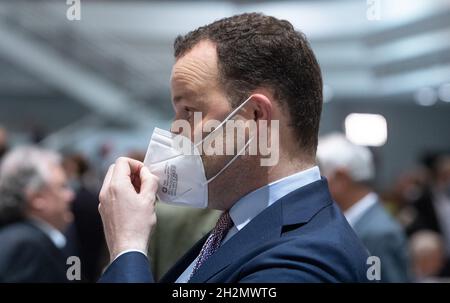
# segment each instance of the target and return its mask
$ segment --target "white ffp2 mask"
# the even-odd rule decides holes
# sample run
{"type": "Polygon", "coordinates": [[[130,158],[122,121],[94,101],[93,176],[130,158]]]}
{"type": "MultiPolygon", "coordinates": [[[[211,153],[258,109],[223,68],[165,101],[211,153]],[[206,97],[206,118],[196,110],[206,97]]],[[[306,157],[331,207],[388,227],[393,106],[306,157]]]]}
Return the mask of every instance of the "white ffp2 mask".
{"type": "Polygon", "coordinates": [[[168,204],[189,206],[196,208],[206,208],[208,205],[208,184],[225,170],[249,145],[253,138],[251,138],[237,154],[214,176],[209,179],[206,178],[203,162],[199,152],[197,146],[201,144],[235,114],[251,98],[248,98],[232,112],[209,134],[199,143],[194,144],[189,138],[175,134],[163,129],[155,128],[150,141],[144,161],[144,165],[148,167],[151,173],[155,175],[159,178],[159,184],[157,192],[157,196],[160,201],[168,204]]]}

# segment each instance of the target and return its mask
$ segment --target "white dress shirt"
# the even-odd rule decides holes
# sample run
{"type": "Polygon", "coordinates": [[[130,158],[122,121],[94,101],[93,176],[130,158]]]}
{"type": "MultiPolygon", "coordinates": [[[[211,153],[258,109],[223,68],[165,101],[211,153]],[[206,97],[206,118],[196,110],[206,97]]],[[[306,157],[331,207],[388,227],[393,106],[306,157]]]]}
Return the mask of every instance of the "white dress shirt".
{"type": "Polygon", "coordinates": [[[371,207],[377,203],[378,199],[378,195],[373,192],[371,192],[354,204],[344,212],[344,216],[345,216],[350,226],[354,227],[355,225],[359,220],[371,207]]]}
{"type": "MultiPolygon", "coordinates": [[[[229,212],[234,225],[227,234],[221,244],[221,245],[227,241],[246,226],[254,218],[265,209],[273,204],[284,196],[297,189],[319,180],[321,179],[319,168],[316,166],[275,181],[252,192],[243,197],[233,205],[229,212]]],[[[176,283],[186,283],[188,282],[198,257],[197,257],[185,270],[176,281],[176,283]]]]}

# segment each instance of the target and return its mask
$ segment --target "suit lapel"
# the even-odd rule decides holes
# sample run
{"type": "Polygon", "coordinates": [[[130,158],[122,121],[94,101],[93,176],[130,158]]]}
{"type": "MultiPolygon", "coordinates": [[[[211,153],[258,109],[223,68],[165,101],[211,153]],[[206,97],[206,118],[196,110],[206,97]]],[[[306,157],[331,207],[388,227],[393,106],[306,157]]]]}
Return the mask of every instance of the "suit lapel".
{"type": "Polygon", "coordinates": [[[265,210],[225,243],[210,257],[204,263],[193,276],[190,282],[196,283],[205,282],[211,278],[215,274],[222,270],[229,265],[239,257],[248,253],[251,249],[253,247],[259,243],[267,242],[266,240],[280,236],[281,228],[281,204],[276,203],[265,210]]]}
{"type": "MultiPolygon", "coordinates": [[[[239,258],[247,254],[255,247],[271,239],[275,239],[280,237],[284,226],[305,224],[316,214],[322,209],[333,203],[329,193],[327,183],[325,179],[321,179],[294,191],[279,200],[259,214],[253,220],[221,246],[197,271],[189,282],[198,283],[207,281],[216,274],[224,269],[239,258]]],[[[161,280],[161,282],[174,282],[198,255],[209,234],[201,239],[190,251],[183,256],[180,260],[161,280]]]]}
{"type": "Polygon", "coordinates": [[[260,245],[270,239],[275,239],[280,237],[284,226],[305,224],[316,214],[322,209],[333,203],[328,190],[327,181],[322,179],[295,190],[282,198],[263,211],[241,230],[220,247],[198,270],[190,281],[194,283],[205,282],[228,266],[234,261],[252,251],[256,246],[260,245]]]}

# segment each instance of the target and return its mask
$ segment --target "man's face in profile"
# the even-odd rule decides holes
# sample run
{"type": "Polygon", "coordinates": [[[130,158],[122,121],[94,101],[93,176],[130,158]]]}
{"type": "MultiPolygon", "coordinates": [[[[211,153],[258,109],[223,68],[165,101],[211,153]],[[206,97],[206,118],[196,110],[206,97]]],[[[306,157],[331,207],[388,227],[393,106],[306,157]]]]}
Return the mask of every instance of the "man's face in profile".
{"type": "Polygon", "coordinates": [[[69,188],[67,177],[63,168],[59,165],[52,165],[49,171],[49,179],[47,185],[39,192],[40,208],[42,218],[59,230],[64,231],[68,224],[72,222],[73,216],[70,209],[70,205],[74,197],[74,192],[69,188]]]}
{"type": "MultiPolygon", "coordinates": [[[[206,122],[213,119],[220,121],[224,120],[228,114],[233,110],[218,80],[218,73],[217,54],[215,45],[211,42],[207,41],[201,41],[183,56],[177,60],[172,70],[171,81],[171,86],[172,100],[175,112],[175,120],[185,120],[189,122],[191,129],[191,133],[187,134],[191,139],[195,138],[195,134],[200,135],[204,138],[206,134],[202,132],[203,126],[206,122]],[[202,121],[194,121],[194,112],[201,113],[202,121]]],[[[202,155],[206,175],[209,179],[222,169],[233,156],[219,155],[214,155],[208,156],[202,155]]]]}

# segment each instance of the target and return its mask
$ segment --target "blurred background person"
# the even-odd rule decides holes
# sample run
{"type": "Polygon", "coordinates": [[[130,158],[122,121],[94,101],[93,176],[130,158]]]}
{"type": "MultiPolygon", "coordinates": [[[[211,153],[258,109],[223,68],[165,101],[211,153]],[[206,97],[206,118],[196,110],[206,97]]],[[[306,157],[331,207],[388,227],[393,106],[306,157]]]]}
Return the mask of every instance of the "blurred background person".
{"type": "Polygon", "coordinates": [[[66,258],[62,250],[67,243],[63,233],[73,217],[70,211],[70,204],[74,196],[72,191],[69,187],[66,175],[61,165],[61,157],[54,152],[30,146],[17,148],[5,155],[0,167],[0,241],[1,245],[0,256],[0,282],[68,282],[66,275],[66,258]]]}
{"type": "Polygon", "coordinates": [[[80,257],[82,278],[82,282],[95,282],[100,275],[103,268],[108,263],[107,256],[106,243],[104,237],[102,222],[98,210],[98,190],[95,186],[95,176],[92,176],[92,170],[86,157],[78,153],[74,153],[64,157],[63,166],[66,172],[70,186],[74,190],[75,194],[71,209],[75,219],[68,229],[66,233],[68,240],[68,247],[66,247],[66,252],[71,255],[76,255],[80,257]]]}
{"type": "Polygon", "coordinates": [[[414,167],[403,172],[397,177],[393,183],[393,185],[382,193],[382,199],[389,212],[395,216],[401,225],[405,227],[410,224],[414,219],[414,214],[412,213],[411,206],[423,193],[424,189],[429,177],[427,172],[423,167],[417,166],[419,167],[414,167]]]}
{"type": "Polygon", "coordinates": [[[450,279],[444,280],[441,278],[446,262],[444,241],[439,233],[429,230],[421,230],[412,235],[409,241],[409,249],[412,262],[413,273],[415,282],[450,282],[450,279]]]}
{"type": "Polygon", "coordinates": [[[444,268],[440,273],[441,276],[450,276],[450,153],[444,152],[436,152],[426,156],[423,161],[428,171],[428,178],[419,196],[403,211],[409,215],[409,220],[406,221],[406,229],[409,236],[413,236],[418,232],[425,230],[429,230],[434,231],[439,234],[442,238],[444,250],[445,263],[444,268]]]}
{"type": "MultiPolygon", "coordinates": [[[[363,0],[333,1],[256,1],[114,1],[82,1],[82,22],[68,22],[65,12],[69,7],[65,1],[43,0],[24,0],[20,1],[0,1],[0,73],[0,155],[14,146],[36,143],[69,156],[82,155],[89,164],[89,170],[82,178],[84,187],[94,195],[98,190],[108,167],[116,158],[132,151],[146,150],[153,127],[168,129],[173,118],[169,81],[173,60],[172,49],[175,36],[203,24],[238,13],[256,11],[287,20],[308,36],[321,68],[324,80],[324,100],[320,133],[343,132],[351,142],[370,147],[377,161],[375,185],[386,208],[404,227],[409,237],[422,230],[434,230],[442,236],[447,257],[449,244],[446,209],[440,184],[445,177],[443,161],[437,159],[450,150],[450,142],[444,135],[450,133],[450,59],[448,55],[450,26],[449,0],[380,0],[378,19],[375,23],[368,16],[376,7],[363,0]],[[422,160],[424,153],[434,152],[422,160]],[[187,14],[196,18],[185,18],[187,14]]],[[[159,221],[153,246],[157,272],[162,273],[180,252],[178,247],[169,247],[164,238],[181,236],[175,246],[184,246],[184,242],[193,241],[203,231],[189,231],[190,217],[207,221],[201,212],[197,215],[185,213],[183,208],[167,209],[159,203],[157,209],[165,219],[159,221]]],[[[67,232],[67,252],[79,252],[85,234],[90,248],[99,233],[92,202],[76,202],[72,205],[75,220],[67,232]],[[81,235],[72,234],[77,229],[82,230],[81,235]]],[[[96,266],[82,263],[82,278],[89,281],[94,274],[96,266]]],[[[70,184],[77,185],[77,165],[69,164],[70,184]]],[[[447,275],[447,269],[439,275],[447,275]]]]}
{"type": "Polygon", "coordinates": [[[386,282],[409,282],[406,237],[401,227],[385,210],[378,196],[371,186],[371,182],[374,178],[375,172],[373,157],[370,151],[367,147],[352,144],[343,134],[334,133],[320,138],[317,155],[322,174],[327,178],[331,194],[342,210],[346,218],[369,251],[371,255],[379,257],[381,261],[381,281],[386,282]]]}

